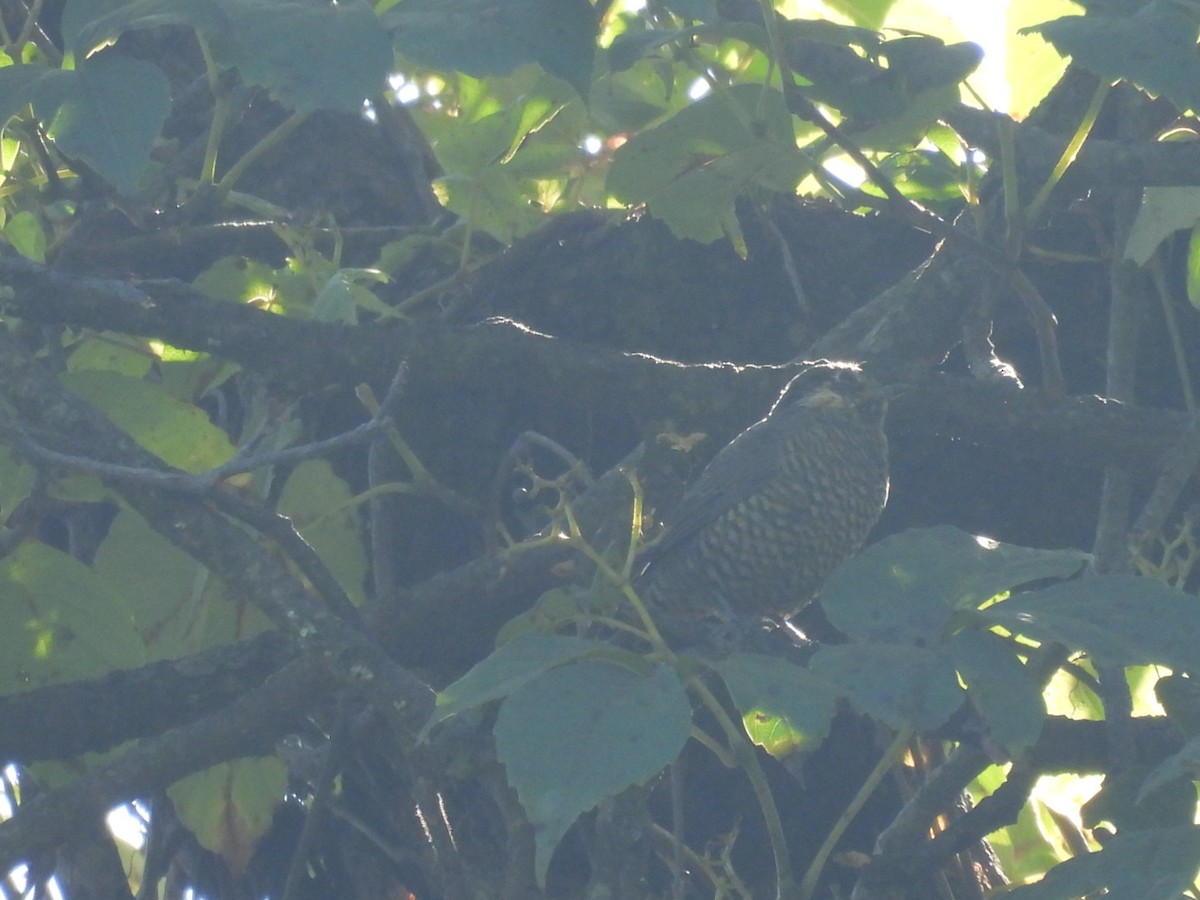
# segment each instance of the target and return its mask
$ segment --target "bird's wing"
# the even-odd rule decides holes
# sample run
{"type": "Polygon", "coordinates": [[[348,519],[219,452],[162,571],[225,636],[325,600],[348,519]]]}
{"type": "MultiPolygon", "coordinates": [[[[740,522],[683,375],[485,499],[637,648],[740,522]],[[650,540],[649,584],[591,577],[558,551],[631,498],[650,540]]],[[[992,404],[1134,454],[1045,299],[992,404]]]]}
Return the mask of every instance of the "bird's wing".
{"type": "MultiPolygon", "coordinates": [[[[647,551],[643,560],[648,566],[697,533],[720,516],[726,510],[754,493],[776,474],[781,451],[792,430],[784,423],[765,419],[748,428],[717,454],[667,518],[668,526],[664,537],[647,551]]],[[[786,415],[793,410],[782,410],[774,418],[786,415]]]]}

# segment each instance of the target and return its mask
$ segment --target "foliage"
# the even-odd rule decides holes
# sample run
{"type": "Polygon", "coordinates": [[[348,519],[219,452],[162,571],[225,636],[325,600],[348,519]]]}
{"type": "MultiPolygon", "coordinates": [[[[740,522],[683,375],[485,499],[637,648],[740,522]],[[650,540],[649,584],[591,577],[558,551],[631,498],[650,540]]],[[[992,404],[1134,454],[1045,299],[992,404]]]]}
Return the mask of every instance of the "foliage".
{"type": "MultiPolygon", "coordinates": [[[[126,732],[95,739],[95,752],[143,737],[128,757],[77,763],[81,796],[50,790],[44,803],[109,805],[151,795],[170,799],[182,824],[245,891],[290,791],[318,824],[331,803],[360,828],[407,832],[370,802],[391,791],[420,818],[419,871],[450,897],[453,836],[445,797],[469,783],[471,813],[493,810],[510,845],[476,862],[513,891],[550,891],[574,833],[597,860],[622,806],[661,795],[661,773],[692,752],[708,753],[746,780],[774,866],[745,887],[736,824],[703,855],[644,810],[634,829],[671,870],[685,860],[715,894],[811,896],[828,884],[832,848],[894,765],[944,752],[979,763],[953,787],[1019,791],[1005,825],[1010,877],[1046,877],[1013,893],[1046,900],[1095,894],[1173,898],[1192,890],[1200,859],[1196,827],[1195,600],[1188,575],[1197,555],[1186,516],[1173,543],[1163,517],[1134,539],[1129,561],[983,539],[953,527],[895,527],[831,576],[818,600],[839,640],[804,649],[753,633],[726,655],[674,647],[636,593],[644,498],[633,478],[632,531],[615,540],[580,525],[577,501],[596,487],[585,465],[552,440],[524,437],[509,451],[521,405],[537,423],[544,395],[605,383],[597,349],[552,358],[541,335],[493,357],[470,341],[497,321],[485,298],[522,262],[553,260],[579,207],[658,219],[680,240],[732,247],[745,263],[776,254],[803,311],[808,305],[775,211],[799,196],[855,216],[893,217],[974,254],[970,267],[997,274],[976,307],[954,306],[943,344],[877,352],[895,371],[945,357],[959,342],[1003,371],[991,340],[1000,280],[1027,310],[1047,401],[1062,402],[1067,385],[1053,333],[1054,313],[1025,268],[1043,228],[1088,193],[1070,181],[1115,89],[1169,119],[1146,144],[1194,136],[1200,16],[1174,0],[1056,5],[1057,19],[1017,2],[1008,7],[1010,32],[1046,42],[1092,78],[1089,98],[1054,128],[1054,153],[1029,162],[1017,118],[978,119],[961,102],[985,57],[976,44],[911,29],[912,2],[830,2],[786,18],[769,3],[666,0],[641,6],[579,0],[73,0],[1,6],[0,122],[3,339],[0,343],[0,710],[91,687],[116,698],[125,676],[182,685],[144,727],[132,704],[112,715],[126,732]],[[1079,707],[1119,725],[1112,674],[1156,681],[1163,721],[1179,738],[1170,751],[1136,765],[1104,764],[1105,788],[1078,816],[1092,834],[1118,829],[1100,848],[1037,833],[1038,800],[1027,801],[1059,684],[1088,697],[1079,707]],[[444,609],[386,571],[388,502],[411,501],[404,540],[415,545],[445,515],[488,573],[462,591],[485,608],[491,587],[536,558],[538,572],[491,652],[430,673],[384,652],[390,641],[444,609]],[[793,773],[836,744],[846,719],[889,735],[823,838],[797,851],[771,757],[793,773]],[[256,714],[205,734],[217,714],[237,716],[286,677],[324,677],[282,662],[245,674],[218,651],[246,651],[271,632],[288,636],[287,663],[329,675],[281,724],[256,714]],[[360,149],[383,134],[392,153],[303,166],[343,134],[360,149]],[[500,393],[450,392],[440,371],[462,366],[500,393]],[[364,181],[328,201],[320,190],[360,174],[403,182],[364,181]],[[522,456],[552,455],[567,473],[551,478],[522,456]],[[124,239],[154,248],[131,264],[114,255],[124,239]],[[271,250],[220,244],[230,233],[260,236],[271,250]],[[524,364],[538,370],[533,392],[506,380],[524,364]],[[293,754],[272,751],[282,734],[300,734],[293,754]],[[121,759],[150,759],[122,782],[121,759]],[[434,806],[452,837],[439,849],[434,806]],[[411,377],[419,400],[398,408],[411,377]],[[221,673],[201,690],[188,678],[221,673]]],[[[1200,307],[1200,208],[1195,188],[1147,174],[1147,189],[1111,255],[1113,286],[1147,271],[1162,298],[1184,402],[1191,403],[1188,357],[1169,299],[1174,278],[1200,307]],[[1178,231],[1192,232],[1181,259],[1172,255],[1178,231]]],[[[58,783],[54,735],[21,762],[21,807],[0,829],[5,864],[40,859],[70,836],[36,834],[35,782],[58,783]]],[[[893,808],[875,847],[880,860],[939,843],[893,808]]],[[[676,404],[616,433],[655,436],[684,404],[714,402],[720,391],[627,390],[676,404]]],[[[280,883],[330,876],[333,843],[314,852],[306,825],[280,883]]],[[[1061,71],[1026,69],[1014,53],[1006,74],[1016,94],[1040,98],[1061,71]]],[[[477,608],[438,625],[465,640],[477,608]]],[[[910,333],[943,334],[933,303],[910,333]]],[[[613,365],[682,368],[615,351],[613,365]]],[[[469,566],[446,550],[429,575],[469,566]]],[[[599,409],[581,409],[588,428],[612,426],[599,409]]],[[[608,464],[629,448],[603,445],[593,457],[608,464]]],[[[854,350],[887,332],[882,314],[854,350]]],[[[550,304],[579,304],[549,286],[550,304]]]]}
{"type": "MultiPolygon", "coordinates": [[[[906,531],[875,544],[832,574],[822,593],[822,606],[851,642],[819,649],[805,667],[782,659],[739,652],[714,663],[702,657],[668,655],[674,669],[651,667],[632,654],[615,655],[609,643],[564,636],[526,633],[507,643],[439,695],[435,723],[496,699],[503,699],[497,723],[499,757],[506,764],[536,831],[539,879],[544,879],[549,857],[574,818],[606,798],[644,781],[673,759],[688,731],[682,692],[705,669],[722,679],[752,741],[777,758],[812,753],[828,735],[839,699],[900,733],[934,733],[967,704],[976,710],[989,738],[1015,758],[1028,751],[1040,735],[1045,714],[1040,677],[1027,666],[1032,646],[1060,644],[1101,664],[1123,666],[1165,663],[1179,671],[1195,671],[1199,663],[1190,631],[1198,600],[1153,580],[1119,576],[1069,580],[1040,588],[1020,589],[1052,579],[1073,579],[1087,559],[1076,551],[1043,551],[984,540],[944,526],[906,531]],[[633,745],[648,755],[646,766],[632,769],[633,756],[607,752],[610,741],[633,745]],[[567,770],[552,764],[554,760],[571,761],[567,770]],[[621,688],[609,683],[620,672],[621,688]],[[580,763],[590,775],[580,780],[580,763]],[[597,793],[592,780],[607,785],[597,793]]],[[[1122,872],[1123,843],[1112,859],[1071,872],[1122,872]]],[[[1186,877],[1200,865],[1200,855],[1191,851],[1173,866],[1186,877]]],[[[1164,776],[1157,771],[1144,790],[1161,786],[1164,776]]],[[[1087,887],[1117,886],[1102,876],[1087,887]]],[[[1169,842],[1178,828],[1156,829],[1169,842]]],[[[733,745],[730,757],[745,759],[733,745]]]]}

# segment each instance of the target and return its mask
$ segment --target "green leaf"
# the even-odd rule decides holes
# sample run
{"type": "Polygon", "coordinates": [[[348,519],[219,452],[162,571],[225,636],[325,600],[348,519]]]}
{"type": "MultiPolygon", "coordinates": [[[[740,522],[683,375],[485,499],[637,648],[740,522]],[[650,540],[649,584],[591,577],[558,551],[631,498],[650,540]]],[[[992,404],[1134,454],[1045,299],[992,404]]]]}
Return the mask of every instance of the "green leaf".
{"type": "Polygon", "coordinates": [[[312,318],[317,321],[334,322],[350,325],[357,325],[357,307],[352,282],[343,272],[335,272],[317,294],[312,306],[312,318]]]}
{"type": "Polygon", "coordinates": [[[860,711],[881,721],[895,730],[909,725],[918,731],[931,731],[943,725],[964,701],[964,694],[958,683],[954,667],[946,656],[922,648],[866,643],[822,647],[812,658],[809,669],[816,675],[840,688],[860,711]]]}
{"type": "Polygon", "coordinates": [[[4,235],[16,251],[23,256],[36,262],[45,263],[46,240],[45,233],[36,215],[29,210],[21,210],[4,224],[4,235]]]}
{"type": "Polygon", "coordinates": [[[61,153],[85,163],[123,192],[133,192],[149,162],[151,148],[159,135],[169,109],[168,83],[164,74],[152,64],[110,52],[100,53],[80,63],[75,71],[58,73],[58,77],[39,80],[33,96],[34,111],[61,153]]]}
{"type": "Polygon", "coordinates": [[[220,579],[149,526],[141,516],[127,507],[120,508],[96,554],[93,569],[106,585],[120,594],[133,612],[134,622],[152,660],[175,658],[263,631],[270,626],[267,620],[245,597],[230,597],[220,579]]]}
{"type": "Polygon", "coordinates": [[[1025,29],[1022,33],[1039,33],[1062,54],[1071,56],[1076,63],[1104,78],[1126,80],[1153,94],[1165,96],[1181,109],[1200,109],[1200,60],[1196,53],[1196,40],[1200,27],[1194,14],[1171,0],[1152,0],[1128,15],[1100,14],[1066,17],[1025,29]]]}
{"type": "Polygon", "coordinates": [[[188,636],[199,612],[193,603],[198,584],[204,584],[206,569],[151,528],[139,514],[123,506],[117,513],[97,551],[93,567],[96,574],[123,597],[133,612],[135,624],[143,638],[153,660],[178,657],[200,648],[188,636]]]}
{"type": "Polygon", "coordinates": [[[287,767],[277,757],[256,757],[232,760],[194,774],[178,782],[167,789],[180,820],[191,830],[202,846],[219,856],[238,880],[242,877],[259,841],[267,832],[287,787],[287,767]]]}
{"type": "Polygon", "coordinates": [[[306,542],[311,545],[352,601],[358,606],[365,600],[363,589],[369,571],[359,519],[351,490],[344,480],[335,474],[327,460],[306,460],[295,467],[289,475],[278,505],[279,512],[291,518],[306,542]]]}
{"type": "Polygon", "coordinates": [[[1099,852],[1079,856],[1051,868],[1042,880],[1035,884],[1015,887],[1003,896],[1008,900],[1070,900],[1107,889],[1104,900],[1177,900],[1190,887],[1200,862],[1200,828],[1189,825],[1141,831],[1122,831],[1109,840],[1099,852]]]}
{"type": "MultiPolygon", "coordinates": [[[[46,86],[71,81],[72,73],[33,64],[6,65],[0,69],[0,123],[4,123],[19,113],[40,94],[49,90],[46,86]]],[[[52,117],[57,108],[55,104],[52,108],[44,107],[44,114],[48,117],[52,117]]]]}
{"type": "Polygon", "coordinates": [[[452,69],[477,77],[506,74],[527,63],[537,62],[545,71],[568,82],[584,98],[590,89],[598,23],[593,8],[586,0],[406,0],[384,14],[383,21],[392,33],[397,50],[419,65],[437,69],[452,69]]]}
{"type": "Polygon", "coordinates": [[[1114,575],[1072,581],[1019,595],[984,610],[981,614],[985,621],[1037,640],[1059,642],[1074,650],[1084,649],[1100,666],[1166,665],[1178,672],[1200,673],[1200,644],[1196,641],[1195,624],[1200,613],[1200,598],[1185,594],[1154,579],[1127,575],[1114,575]]]}
{"type": "Polygon", "coordinates": [[[825,5],[847,17],[857,25],[873,29],[878,29],[883,25],[889,11],[897,0],[825,0],[825,5]]]}
{"type": "Polygon", "coordinates": [[[1144,189],[1143,197],[1125,246],[1122,258],[1144,267],[1159,245],[1176,231],[1183,229],[1192,229],[1200,219],[1200,187],[1175,186],[1171,187],[1149,187],[1144,189]]]}
{"type": "Polygon", "coordinates": [[[691,733],[691,706],[676,673],[666,666],[656,666],[647,677],[623,667],[599,662],[584,661],[562,666],[523,685],[501,705],[495,729],[497,753],[535,831],[535,877],[542,887],[553,851],[576,819],[605,799],[650,779],[677,756],[691,733]]]}
{"type": "MultiPolygon", "coordinates": [[[[1136,801],[1140,803],[1155,791],[1167,787],[1172,789],[1172,793],[1177,795],[1181,785],[1200,779],[1200,736],[1193,736],[1182,747],[1153,769],[1140,787],[1136,801]]],[[[1195,800],[1193,795],[1190,805],[1194,808],[1195,800]]]]}
{"type": "Polygon", "coordinates": [[[27,498],[38,481],[37,471],[21,456],[8,446],[0,444],[0,523],[6,523],[18,505],[27,498]]]}
{"type": "Polygon", "coordinates": [[[1148,785],[1147,778],[1151,774],[1149,766],[1136,763],[1117,771],[1107,773],[1100,790],[1080,808],[1081,825],[1092,830],[1103,823],[1112,823],[1118,832],[1151,831],[1172,826],[1194,824],[1197,797],[1195,787],[1187,777],[1178,772],[1171,780],[1161,780],[1155,785],[1148,785]]]}
{"type": "Polygon", "coordinates": [[[209,296],[220,300],[247,302],[251,301],[276,303],[284,302],[293,295],[302,298],[307,294],[308,286],[304,277],[284,269],[276,270],[262,262],[239,257],[223,257],[214,263],[194,280],[194,286],[209,296]]]}
{"type": "Polygon", "coordinates": [[[989,736],[1013,758],[1036,743],[1047,715],[1040,686],[1017,657],[1014,646],[995,634],[966,629],[954,635],[946,649],[967,686],[968,694],[986,724],[989,736]]]}
{"type": "Polygon", "coordinates": [[[282,104],[302,113],[328,108],[358,113],[364,102],[381,91],[394,59],[388,37],[366,0],[344,0],[339,4],[305,2],[301,0],[218,0],[233,27],[213,37],[213,53],[219,64],[237,68],[244,81],[267,88],[282,104]]]}
{"type": "Polygon", "coordinates": [[[82,59],[101,46],[113,42],[122,34],[129,31],[175,25],[188,25],[211,34],[230,27],[229,20],[215,0],[114,0],[91,0],[87,3],[76,0],[68,3],[64,12],[62,29],[64,42],[71,47],[76,57],[82,59]]]}
{"type": "Polygon", "coordinates": [[[777,658],[758,654],[736,653],[716,663],[715,668],[725,683],[736,708],[741,712],[744,726],[752,741],[776,758],[783,758],[795,752],[811,753],[827,736],[836,711],[837,694],[833,687],[804,668],[777,658]]]}
{"type": "Polygon", "coordinates": [[[144,448],[174,467],[193,473],[206,471],[228,460],[235,453],[228,436],[211,422],[203,410],[172,398],[160,385],[112,372],[89,371],[64,373],[60,378],[65,387],[92,403],[144,448]]]}
{"type": "Polygon", "coordinates": [[[957,610],[972,609],[1000,593],[1037,580],[1068,577],[1079,571],[1088,556],[1073,550],[1041,550],[1000,543],[968,534],[948,525],[925,529],[910,529],[874,544],[837,569],[823,586],[818,600],[832,624],[847,635],[858,640],[925,645],[944,639],[957,610]]]}
{"type": "MultiPolygon", "coordinates": [[[[1026,31],[1026,26],[1078,12],[1080,7],[1071,0],[1009,0],[1004,11],[1005,20],[1001,30],[1006,36],[1000,54],[1005,83],[1011,93],[1007,108],[1017,121],[1022,121],[1060,79],[1067,65],[1067,60],[1041,37],[1026,31]]],[[[989,56],[989,65],[994,61],[989,56]]]]}
{"type": "Polygon", "coordinates": [[[1186,288],[1188,299],[1194,308],[1200,309],[1200,223],[1191,229],[1189,240],[1186,264],[1186,288]]]}
{"type": "Polygon", "coordinates": [[[75,344],[67,361],[67,370],[72,372],[93,371],[109,371],[136,378],[142,378],[148,374],[155,361],[153,354],[143,346],[138,346],[126,336],[100,335],[88,334],[75,344]]]}
{"type": "Polygon", "coordinates": [[[906,36],[885,42],[880,49],[888,61],[888,72],[901,79],[906,94],[911,97],[946,86],[957,85],[977,69],[983,59],[983,48],[972,42],[960,42],[948,45],[938,38],[926,36],[906,36]]]}
{"type": "Polygon", "coordinates": [[[447,172],[463,174],[477,174],[508,160],[526,140],[530,133],[544,126],[565,105],[564,88],[557,92],[554,86],[562,84],[543,75],[539,80],[531,84],[520,99],[508,105],[503,109],[468,122],[457,122],[453,118],[439,115],[425,118],[426,130],[434,144],[438,161],[447,172]]]}
{"type": "Polygon", "coordinates": [[[1200,684],[1197,680],[1176,675],[1169,675],[1158,679],[1154,687],[1155,695],[1164,708],[1167,714],[1184,736],[1190,738],[1200,736],[1200,684]]]}
{"type": "Polygon", "coordinates": [[[654,29],[644,28],[640,30],[627,30],[616,37],[603,53],[610,72],[621,72],[627,70],[644,57],[654,54],[662,47],[677,40],[690,38],[698,29],[654,29]]]}
{"type": "Polygon", "coordinates": [[[682,108],[687,95],[673,91],[673,74],[670,64],[664,60],[651,58],[640,60],[629,70],[609,74],[600,78],[589,100],[588,110],[592,121],[603,133],[629,133],[640,132],[673,108],[682,108]]]}
{"type": "Polygon", "coordinates": [[[58,550],[36,541],[25,541],[0,562],[0,594],[6,601],[0,604],[0,693],[16,692],[51,683],[95,677],[116,668],[135,668],[145,662],[146,654],[125,598],[102,580],[86,565],[58,550]]]}
{"type": "Polygon", "coordinates": [[[776,192],[790,192],[811,166],[795,148],[790,116],[780,94],[752,84],[732,87],[727,96],[711,93],[654,128],[635,136],[616,152],[605,184],[617,199],[630,204],[645,202],[652,213],[663,219],[677,236],[708,243],[728,234],[737,244],[741,234],[734,212],[735,197],[755,185],[776,192]]]}
{"type": "Polygon", "coordinates": [[[438,693],[435,711],[423,731],[424,736],[433,725],[452,716],[510,694],[532,680],[565,663],[597,652],[606,646],[594,641],[571,636],[527,633],[499,647],[460,678],[438,693]]]}
{"type": "Polygon", "coordinates": [[[472,227],[485,231],[502,243],[509,244],[518,237],[531,231],[542,221],[539,210],[531,205],[517,180],[500,166],[489,168],[474,176],[451,174],[437,179],[432,183],[435,193],[442,205],[470,223],[472,227]]]}

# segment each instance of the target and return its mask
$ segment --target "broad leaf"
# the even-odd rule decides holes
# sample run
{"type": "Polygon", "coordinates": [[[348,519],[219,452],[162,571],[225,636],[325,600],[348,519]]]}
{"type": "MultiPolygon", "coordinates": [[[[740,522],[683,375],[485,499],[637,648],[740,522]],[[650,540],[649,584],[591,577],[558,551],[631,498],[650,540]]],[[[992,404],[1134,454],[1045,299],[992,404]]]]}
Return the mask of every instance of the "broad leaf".
{"type": "Polygon", "coordinates": [[[237,68],[244,81],[265,87],[283,104],[302,113],[327,108],[358,113],[364,102],[381,91],[394,59],[386,32],[365,0],[344,0],[339,4],[303,2],[299,0],[219,0],[233,27],[214,37],[213,50],[219,64],[237,68]]]}
{"type": "Polygon", "coordinates": [[[584,661],[562,666],[523,685],[501,705],[495,729],[497,753],[535,831],[535,876],[543,886],[551,856],[566,832],[582,813],[633,785],[645,783],[677,756],[691,733],[691,706],[676,673],[666,666],[656,666],[648,676],[601,662],[584,661]]]}
{"type": "Polygon", "coordinates": [[[587,0],[406,0],[384,14],[383,22],[392,32],[397,49],[415,63],[432,68],[456,70],[477,77],[506,74],[527,63],[536,62],[547,72],[565,80],[586,98],[591,81],[597,26],[596,14],[587,0]]]}
{"type": "Polygon", "coordinates": [[[0,693],[14,692],[52,683],[94,677],[116,668],[135,668],[145,662],[146,654],[125,598],[84,564],[62,552],[39,542],[25,541],[0,561],[0,595],[5,598],[0,607],[0,693]]]}
{"type": "Polygon", "coordinates": [[[499,647],[460,678],[438,693],[435,711],[425,729],[426,734],[431,726],[452,716],[510,694],[530,681],[567,662],[604,649],[604,645],[586,639],[563,635],[526,633],[499,647]]]}
{"type": "MultiPolygon", "coordinates": [[[[65,90],[65,85],[71,82],[74,74],[40,65],[20,64],[0,67],[0,123],[4,123],[19,113],[37,97],[65,90]]],[[[43,102],[42,114],[49,118],[57,111],[57,103],[43,102]]]]}
{"type": "Polygon", "coordinates": [[[832,625],[857,640],[928,645],[945,639],[952,618],[958,610],[975,608],[997,594],[1034,581],[1072,576],[1082,567],[1087,555],[1074,550],[1048,551],[1005,544],[974,536],[947,525],[924,529],[910,529],[874,544],[834,571],[821,590],[819,600],[832,625]]]}
{"type": "Polygon", "coordinates": [[[1197,34],[1200,27],[1194,12],[1171,0],[1152,0],[1128,15],[1100,14],[1066,17],[1025,29],[1021,33],[1039,33],[1062,54],[1071,56],[1076,63],[1104,78],[1127,80],[1153,94],[1165,96],[1181,109],[1200,108],[1200,60],[1196,53],[1197,34]]]}
{"type": "Polygon", "coordinates": [[[742,715],[743,724],[752,741],[777,758],[782,758],[794,752],[812,753],[828,735],[836,710],[837,693],[832,686],[804,668],[775,657],[739,652],[719,661],[715,667],[729,691],[735,706],[742,715]]]}
{"type": "Polygon", "coordinates": [[[363,587],[367,580],[368,567],[360,521],[350,488],[342,478],[335,474],[329,462],[321,459],[306,460],[296,466],[289,475],[278,505],[279,512],[291,518],[306,542],[313,548],[355,605],[364,602],[363,587]]]}
{"type": "Polygon", "coordinates": [[[1017,756],[1034,744],[1039,737],[1046,713],[1041,686],[1017,657],[1013,645],[995,634],[965,629],[953,635],[946,649],[967,686],[968,694],[983,719],[991,738],[1011,756],[1017,756]]]}
{"type": "Polygon", "coordinates": [[[1193,228],[1200,219],[1200,187],[1177,186],[1170,187],[1148,187],[1144,189],[1142,201],[1125,245],[1122,259],[1134,261],[1138,266],[1145,266],[1159,245],[1178,230],[1193,228]]]}
{"type": "Polygon", "coordinates": [[[229,20],[215,0],[91,0],[87,2],[73,0],[67,4],[63,17],[63,38],[78,58],[82,59],[101,46],[114,41],[127,31],[177,25],[187,25],[209,33],[216,33],[230,26],[229,20]]]}
{"type": "Polygon", "coordinates": [[[274,757],[239,758],[191,775],[167,789],[180,820],[191,830],[202,846],[222,858],[236,878],[241,878],[260,840],[270,828],[276,809],[283,800],[287,784],[287,769],[282,761],[274,757]]]}
{"type": "Polygon", "coordinates": [[[734,199],[753,186],[789,194],[811,166],[795,148],[790,116],[780,94],[749,84],[732,87],[727,96],[708,95],[654,128],[635,136],[616,152],[606,185],[616,198],[630,204],[645,202],[653,214],[663,219],[677,236],[708,243],[727,235],[737,244],[741,244],[741,233],[734,211],[734,199]]]}
{"type": "Polygon", "coordinates": [[[1140,831],[1122,831],[1106,843],[1102,850],[1066,861],[1049,870],[1043,879],[1035,884],[1015,887],[1003,896],[1012,900],[1067,900],[1095,894],[1106,888],[1105,900],[1176,900],[1190,887],[1200,864],[1200,827],[1188,826],[1140,831]]]}
{"type": "Polygon", "coordinates": [[[110,372],[90,371],[66,373],[60,377],[65,386],[97,407],[140,445],[172,466],[193,473],[203,472],[228,460],[235,453],[226,433],[212,424],[203,410],[172,398],[160,385],[110,372]]]}
{"type": "Polygon", "coordinates": [[[909,725],[918,731],[931,731],[943,725],[966,698],[957,681],[954,667],[946,657],[929,650],[913,647],[864,643],[822,647],[812,658],[810,668],[814,674],[838,687],[860,711],[877,719],[896,730],[909,725]]]}
{"type": "Polygon", "coordinates": [[[1163,664],[1179,672],[1200,673],[1200,644],[1196,639],[1196,624],[1200,611],[1200,598],[1183,593],[1151,578],[1115,575],[1071,581],[1016,596],[982,611],[983,620],[1037,640],[1059,642],[1074,650],[1084,650],[1102,666],[1119,666],[1163,664]]]}
{"type": "Polygon", "coordinates": [[[168,83],[165,75],[152,64],[107,51],[84,60],[75,71],[58,73],[58,77],[43,79],[36,85],[33,100],[35,112],[60,151],[87,164],[121,191],[132,192],[149,163],[151,149],[160,132],[169,108],[168,83]]]}

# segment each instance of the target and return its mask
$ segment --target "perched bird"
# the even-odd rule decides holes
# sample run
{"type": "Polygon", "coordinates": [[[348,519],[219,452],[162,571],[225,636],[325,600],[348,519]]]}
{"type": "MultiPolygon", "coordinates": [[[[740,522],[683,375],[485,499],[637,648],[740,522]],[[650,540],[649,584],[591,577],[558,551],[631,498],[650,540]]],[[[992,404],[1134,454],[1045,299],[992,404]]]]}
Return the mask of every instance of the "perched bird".
{"type": "Polygon", "coordinates": [[[667,519],[664,537],[649,548],[636,586],[654,613],[669,619],[756,617],[783,619],[807,604],[833,569],[859,549],[881,513],[888,495],[887,443],[883,428],[888,398],[895,390],[873,384],[856,364],[820,361],[791,379],[766,417],[745,430],[715,456],[667,519]]]}

